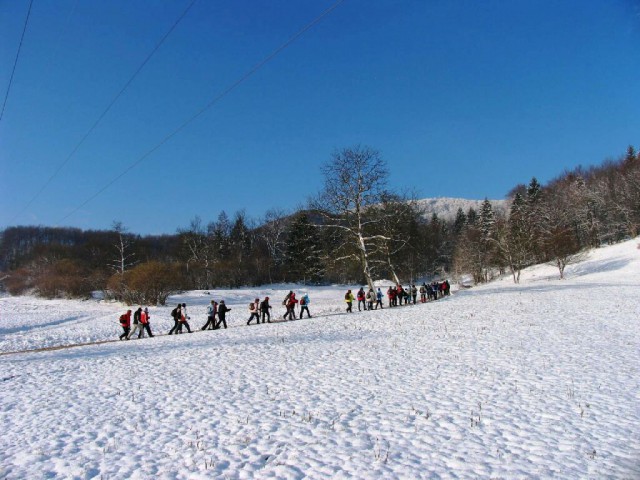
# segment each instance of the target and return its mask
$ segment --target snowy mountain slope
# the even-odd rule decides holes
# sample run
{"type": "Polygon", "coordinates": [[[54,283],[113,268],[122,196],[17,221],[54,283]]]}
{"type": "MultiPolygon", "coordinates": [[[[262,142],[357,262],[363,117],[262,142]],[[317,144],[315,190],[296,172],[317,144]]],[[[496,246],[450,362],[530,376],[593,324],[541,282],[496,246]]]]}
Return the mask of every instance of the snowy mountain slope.
{"type": "MultiPolygon", "coordinates": [[[[428,219],[435,213],[442,219],[447,220],[454,220],[459,208],[466,214],[470,208],[474,208],[479,213],[484,200],[474,200],[458,198],[438,197],[422,199],[417,201],[418,208],[423,212],[423,216],[428,219]]],[[[508,202],[505,200],[490,200],[494,211],[504,213],[508,207],[508,202]]]]}
{"type": "MultiPolygon", "coordinates": [[[[522,284],[514,285],[508,277],[428,304],[341,315],[344,287],[309,288],[312,314],[327,313],[325,317],[246,327],[246,304],[254,296],[272,295],[275,314],[283,312],[279,300],[290,286],[211,293],[216,298],[225,297],[233,308],[229,330],[104,344],[57,351],[0,356],[0,476],[11,478],[180,478],[604,478],[640,478],[640,402],[639,239],[593,251],[585,262],[567,267],[567,280],[559,281],[553,266],[538,266],[523,272],[522,284]]],[[[83,338],[87,335],[116,337],[119,306],[89,302],[50,302],[26,297],[0,299],[2,350],[83,338]]],[[[188,302],[195,326],[211,296],[199,291],[170,300],[188,302]]],[[[168,307],[153,309],[153,328],[168,330],[168,307]]]]}

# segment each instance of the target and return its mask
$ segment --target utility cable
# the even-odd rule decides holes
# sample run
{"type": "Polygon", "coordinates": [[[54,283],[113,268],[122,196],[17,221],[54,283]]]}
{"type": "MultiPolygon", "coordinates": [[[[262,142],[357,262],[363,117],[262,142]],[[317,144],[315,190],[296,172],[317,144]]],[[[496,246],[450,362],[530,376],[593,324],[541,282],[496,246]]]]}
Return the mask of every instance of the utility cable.
{"type": "Polygon", "coordinates": [[[97,197],[137,166],[209,109],[234,90],[266,64],[293,43],[306,32],[318,23],[341,4],[346,0],[339,0],[296,33],[289,39],[277,48],[249,70],[237,80],[215,97],[208,103],[166,136],[158,143],[131,164],[123,171],[81,204],[59,220],[58,224],[61,223],[97,197]]]}
{"type": "Polygon", "coordinates": [[[153,56],[197,1],[198,0],[192,0],[176,20],[173,24],[143,61],[121,89],[115,96],[93,124],[76,145],[71,152],[44,184],[29,201],[25,207],[13,217],[10,223],[12,223],[27,210],[76,153],[80,147],[97,127],[117,101],[134,80],[140,72],[153,56]]]}
{"type": "Polygon", "coordinates": [[[33,0],[31,0],[29,6],[23,29],[15,59],[10,77],[9,82],[0,113],[0,123],[4,113],[12,83],[14,76],[20,53],[24,38],[28,23],[29,18],[33,3],[33,0]]]}

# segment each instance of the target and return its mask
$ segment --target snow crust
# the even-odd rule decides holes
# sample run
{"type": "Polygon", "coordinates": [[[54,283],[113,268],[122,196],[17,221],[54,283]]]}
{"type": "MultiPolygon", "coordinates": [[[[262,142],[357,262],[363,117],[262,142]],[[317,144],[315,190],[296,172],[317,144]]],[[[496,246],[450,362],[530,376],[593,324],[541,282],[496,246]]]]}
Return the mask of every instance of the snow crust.
{"type": "Polygon", "coordinates": [[[94,301],[47,301],[31,297],[0,297],[0,437],[0,478],[128,479],[271,478],[505,478],[589,478],[640,479],[640,252],[637,239],[591,252],[587,260],[567,268],[565,281],[559,281],[553,267],[540,265],[523,272],[521,285],[514,285],[509,276],[484,286],[455,291],[451,297],[421,305],[344,315],[344,290],[360,286],[307,287],[287,285],[249,289],[187,293],[171,298],[169,306],[150,309],[155,333],[166,333],[172,324],[168,313],[177,301],[188,303],[192,329],[205,324],[204,311],[211,298],[224,298],[231,308],[228,330],[107,343],[33,353],[7,353],[19,350],[117,338],[123,305],[94,301]],[[248,302],[257,297],[271,296],[275,318],[285,312],[280,302],[289,289],[310,294],[312,319],[246,327],[248,302]]]}

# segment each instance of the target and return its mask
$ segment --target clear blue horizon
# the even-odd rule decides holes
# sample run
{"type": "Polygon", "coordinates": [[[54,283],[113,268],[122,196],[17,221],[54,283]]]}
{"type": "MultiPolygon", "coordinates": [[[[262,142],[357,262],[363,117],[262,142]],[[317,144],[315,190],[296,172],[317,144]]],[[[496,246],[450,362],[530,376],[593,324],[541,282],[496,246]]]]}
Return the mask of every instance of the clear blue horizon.
{"type": "MultiPolygon", "coordinates": [[[[415,190],[419,197],[503,198],[512,187],[536,177],[543,183],[578,165],[589,166],[623,155],[628,145],[639,146],[640,13],[636,2],[628,1],[376,1],[346,0],[303,35],[86,205],[69,215],[331,5],[334,1],[215,2],[198,0],[79,149],[25,211],[25,207],[59,167],[191,1],[166,2],[113,0],[109,2],[62,0],[54,2],[34,2],[0,128],[1,203],[0,228],[15,225],[71,226],[86,229],[108,229],[116,219],[136,234],[173,233],[198,215],[205,223],[216,219],[222,209],[231,216],[239,209],[258,220],[269,208],[296,209],[323,186],[320,168],[334,150],[359,144],[378,149],[390,167],[389,185],[396,190],[415,190]]],[[[0,93],[6,93],[29,4],[27,0],[0,3],[0,93]]]]}

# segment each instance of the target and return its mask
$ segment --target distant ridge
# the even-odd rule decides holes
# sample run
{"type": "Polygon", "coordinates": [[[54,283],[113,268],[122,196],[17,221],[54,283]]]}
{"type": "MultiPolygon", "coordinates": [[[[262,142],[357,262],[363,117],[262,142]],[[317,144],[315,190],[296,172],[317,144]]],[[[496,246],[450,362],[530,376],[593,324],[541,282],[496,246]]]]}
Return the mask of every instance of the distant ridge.
{"type": "MultiPolygon", "coordinates": [[[[475,200],[459,198],[439,197],[435,198],[428,198],[417,200],[417,204],[422,213],[425,218],[430,218],[435,212],[439,218],[446,220],[454,220],[458,210],[460,207],[466,214],[470,207],[479,212],[482,204],[485,200],[475,200]]],[[[508,200],[490,200],[494,211],[504,213],[508,207],[508,200]]]]}

